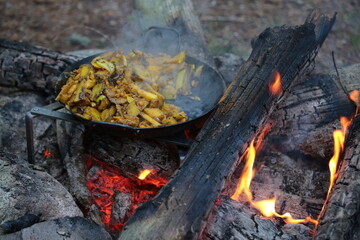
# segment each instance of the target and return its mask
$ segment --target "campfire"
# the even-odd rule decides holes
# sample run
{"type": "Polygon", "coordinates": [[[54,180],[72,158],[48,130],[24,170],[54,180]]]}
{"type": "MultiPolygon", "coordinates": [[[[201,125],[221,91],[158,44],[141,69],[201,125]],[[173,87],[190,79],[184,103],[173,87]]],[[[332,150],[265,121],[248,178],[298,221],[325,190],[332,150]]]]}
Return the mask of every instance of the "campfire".
{"type": "MultiPolygon", "coordinates": [[[[126,104],[133,105],[137,90],[156,101],[156,108],[140,114],[150,120],[144,130],[116,125],[128,120],[112,114],[115,124],[98,121],[105,117],[94,102],[101,97],[93,95],[87,108],[94,108],[93,113],[84,111],[82,103],[76,103],[76,110],[88,119],[82,119],[69,112],[59,103],[48,103],[44,97],[55,99],[53,91],[60,73],[68,67],[79,66],[80,58],[8,40],[0,40],[1,53],[0,57],[1,111],[6,111],[8,118],[0,119],[9,125],[22,122],[22,127],[9,137],[13,142],[2,142],[0,171],[2,175],[1,189],[4,202],[11,202],[5,207],[0,207],[1,217],[0,233],[6,240],[23,235],[35,238],[46,230],[46,238],[55,239],[51,234],[64,237],[89,236],[98,239],[266,239],[341,239],[358,235],[357,216],[359,209],[358,177],[359,131],[359,91],[348,88],[346,81],[335,75],[311,74],[316,54],[335,22],[335,16],[326,16],[314,11],[300,27],[277,27],[264,30],[252,43],[253,51],[248,60],[243,63],[224,94],[215,107],[201,111],[200,118],[191,125],[191,119],[182,118],[170,128],[164,128],[160,135],[152,135],[158,128],[150,124],[161,122],[158,113],[162,111],[161,94],[155,90],[147,92],[132,85],[133,94],[126,104]],[[44,94],[14,92],[14,88],[40,91],[44,94]],[[23,135],[27,132],[26,152],[24,142],[14,140],[23,135]],[[23,119],[26,113],[26,129],[23,119]]],[[[107,112],[122,108],[114,98],[106,106],[107,112]]],[[[210,63],[200,68],[211,68],[209,77],[219,76],[210,63]]],[[[79,99],[84,87],[75,80],[71,84],[77,87],[79,99]]],[[[62,98],[70,99],[72,93],[63,90],[62,98]]],[[[134,113],[134,108],[128,107],[128,114],[134,113]]],[[[192,62],[193,64],[207,60],[203,58],[192,62]]],[[[205,94],[203,86],[198,94],[205,94]]],[[[100,101],[110,96],[103,94],[100,101]]],[[[219,82],[216,89],[223,85],[219,82]]]]}

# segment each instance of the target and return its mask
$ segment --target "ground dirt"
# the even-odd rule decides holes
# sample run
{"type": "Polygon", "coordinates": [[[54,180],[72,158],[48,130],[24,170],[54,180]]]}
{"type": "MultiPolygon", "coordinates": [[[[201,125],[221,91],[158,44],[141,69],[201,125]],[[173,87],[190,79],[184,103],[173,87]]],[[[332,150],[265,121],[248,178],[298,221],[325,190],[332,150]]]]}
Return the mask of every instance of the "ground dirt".
{"type": "MultiPolygon", "coordinates": [[[[320,52],[317,63],[317,70],[326,71],[334,69],[331,52],[335,52],[336,64],[340,67],[360,62],[360,0],[315,0],[311,1],[299,0],[244,0],[240,1],[232,0],[193,0],[194,7],[198,13],[204,29],[209,49],[215,55],[220,55],[226,52],[234,53],[246,58],[251,51],[251,40],[267,27],[286,25],[297,25],[302,24],[312,9],[317,8],[326,13],[337,12],[337,21],[320,52]]],[[[100,1],[90,0],[65,0],[61,1],[51,0],[0,0],[0,37],[29,43],[60,51],[71,51],[94,48],[107,48],[123,34],[122,27],[128,22],[136,21],[136,17],[133,13],[133,5],[131,0],[104,0],[100,1]]]]}

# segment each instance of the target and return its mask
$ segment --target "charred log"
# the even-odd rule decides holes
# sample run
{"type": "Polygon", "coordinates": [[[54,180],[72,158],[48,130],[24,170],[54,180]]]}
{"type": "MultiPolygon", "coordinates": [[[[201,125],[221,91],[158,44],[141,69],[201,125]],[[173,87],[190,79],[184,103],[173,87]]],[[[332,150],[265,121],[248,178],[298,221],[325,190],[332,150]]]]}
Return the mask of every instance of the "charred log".
{"type": "Polygon", "coordinates": [[[57,135],[59,147],[60,154],[63,161],[66,167],[67,174],[69,179],[69,190],[82,208],[87,209],[92,205],[93,199],[87,187],[86,182],[86,172],[85,149],[83,143],[83,134],[84,130],[83,126],[63,121],[57,121],[57,135]]]}
{"type": "Polygon", "coordinates": [[[276,98],[270,95],[267,85],[272,78],[273,71],[278,71],[282,76],[284,90],[288,89],[292,81],[302,73],[309,70],[309,66],[313,61],[319,48],[325,39],[335,21],[335,17],[321,16],[316,12],[308,18],[304,25],[292,28],[286,27],[267,29],[253,41],[253,51],[249,59],[245,62],[214,113],[205,125],[190,150],[184,163],[172,179],[155,198],[139,207],[132,218],[128,221],[119,239],[196,239],[202,231],[205,223],[213,206],[224,186],[226,178],[233,170],[242,151],[248,141],[255,136],[257,131],[265,121],[275,102],[276,98]]]}
{"type": "Polygon", "coordinates": [[[2,39],[0,39],[0,86],[13,87],[34,91],[38,91],[45,94],[50,95],[54,94],[54,87],[57,80],[53,77],[57,77],[66,67],[75,62],[79,58],[44,48],[34,46],[19,42],[2,39]]]}
{"type": "MultiPolygon", "coordinates": [[[[272,127],[264,139],[262,149],[257,155],[255,165],[261,166],[261,170],[257,171],[251,185],[254,201],[268,199],[276,196],[276,210],[282,213],[288,212],[295,218],[300,219],[309,216],[316,220],[324,203],[329,183],[328,161],[331,157],[333,146],[332,133],[334,128],[338,128],[340,116],[351,116],[355,110],[354,104],[348,99],[347,95],[339,85],[337,76],[331,75],[321,75],[317,74],[303,79],[299,79],[289,91],[284,94],[284,98],[270,115],[269,119],[272,123],[272,127]]],[[[278,238],[285,239],[311,239],[314,225],[310,224],[286,224],[279,218],[264,219],[260,217],[258,211],[244,202],[236,202],[226,196],[222,196],[214,208],[205,230],[200,239],[229,239],[233,237],[241,239],[274,239],[278,238]]],[[[241,165],[234,172],[233,180],[229,181],[229,185],[237,183],[242,170],[241,165]]],[[[227,187],[233,190],[234,186],[227,187]]]]}
{"type": "Polygon", "coordinates": [[[358,116],[354,121],[352,128],[348,137],[349,141],[347,143],[343,160],[342,161],[338,173],[338,177],[323,212],[316,232],[315,239],[355,239],[354,235],[358,233],[360,206],[360,181],[359,174],[360,168],[359,164],[360,148],[359,140],[360,138],[360,117],[358,116]]]}
{"type": "Polygon", "coordinates": [[[341,83],[344,88],[348,93],[356,89],[356,90],[360,90],[360,77],[359,79],[360,71],[360,64],[356,64],[340,69],[339,70],[339,78],[341,83]]]}
{"type": "Polygon", "coordinates": [[[108,163],[111,165],[115,166],[121,171],[121,175],[130,178],[136,178],[141,171],[145,169],[152,169],[157,176],[165,179],[169,179],[179,165],[179,159],[175,145],[174,146],[150,140],[146,140],[123,138],[115,137],[106,135],[90,134],[89,132],[86,149],[88,154],[95,158],[108,163]],[[89,135],[93,135],[90,138],[89,135]]]}
{"type": "Polygon", "coordinates": [[[338,79],[335,75],[330,75],[318,74],[310,77],[306,77],[296,83],[289,92],[284,95],[284,100],[279,103],[269,119],[270,121],[275,123],[270,131],[268,135],[268,142],[271,142],[280,151],[290,156],[301,155],[305,156],[309,159],[316,160],[320,163],[325,160],[325,166],[332,155],[333,144],[332,135],[332,131],[334,127],[339,126],[339,120],[341,116],[351,117],[355,111],[355,105],[349,100],[348,96],[344,91],[338,79]]]}

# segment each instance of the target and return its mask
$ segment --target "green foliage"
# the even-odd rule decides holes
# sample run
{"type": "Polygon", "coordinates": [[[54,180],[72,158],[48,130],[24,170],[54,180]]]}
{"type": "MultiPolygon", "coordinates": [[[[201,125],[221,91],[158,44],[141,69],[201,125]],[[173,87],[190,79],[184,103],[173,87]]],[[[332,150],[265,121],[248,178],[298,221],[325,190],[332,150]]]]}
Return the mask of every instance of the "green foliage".
{"type": "Polygon", "coordinates": [[[352,45],[356,50],[360,50],[360,33],[356,33],[358,34],[353,34],[350,36],[350,40],[352,45]]]}
{"type": "Polygon", "coordinates": [[[83,47],[87,47],[91,42],[91,40],[87,37],[77,33],[72,33],[66,40],[68,44],[73,45],[79,45],[83,47]]]}

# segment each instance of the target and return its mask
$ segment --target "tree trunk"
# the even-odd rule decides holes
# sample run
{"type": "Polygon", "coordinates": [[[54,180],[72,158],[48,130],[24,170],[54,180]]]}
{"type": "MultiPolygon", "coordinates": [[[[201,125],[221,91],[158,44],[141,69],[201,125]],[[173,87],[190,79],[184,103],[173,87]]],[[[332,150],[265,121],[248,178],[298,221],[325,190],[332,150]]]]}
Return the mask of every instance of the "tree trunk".
{"type": "Polygon", "coordinates": [[[141,24],[142,29],[145,30],[153,26],[170,26],[178,32],[180,36],[180,45],[181,49],[185,49],[189,54],[202,60],[210,65],[213,65],[213,61],[210,53],[206,47],[206,45],[202,27],[199,19],[195,11],[191,0],[157,0],[153,1],[141,0],[135,0],[134,5],[135,9],[140,11],[141,15],[139,17],[142,19],[141,24]]]}
{"type": "Polygon", "coordinates": [[[309,70],[309,63],[312,63],[317,52],[330,30],[335,20],[335,16],[319,16],[319,13],[313,13],[302,26],[291,28],[284,27],[271,29],[267,29],[253,41],[253,52],[249,58],[244,64],[215,111],[203,128],[189,152],[182,167],[178,171],[172,179],[155,198],[139,207],[132,218],[126,224],[119,239],[196,239],[201,233],[213,206],[223,188],[227,177],[235,167],[239,156],[247,143],[262,126],[275,103],[276,97],[271,96],[268,89],[268,84],[275,70],[282,75],[283,90],[287,90],[292,81],[301,74],[309,70]]]}

